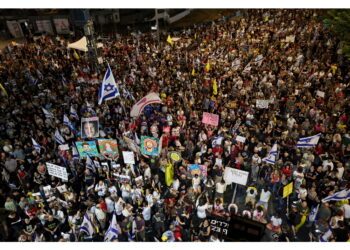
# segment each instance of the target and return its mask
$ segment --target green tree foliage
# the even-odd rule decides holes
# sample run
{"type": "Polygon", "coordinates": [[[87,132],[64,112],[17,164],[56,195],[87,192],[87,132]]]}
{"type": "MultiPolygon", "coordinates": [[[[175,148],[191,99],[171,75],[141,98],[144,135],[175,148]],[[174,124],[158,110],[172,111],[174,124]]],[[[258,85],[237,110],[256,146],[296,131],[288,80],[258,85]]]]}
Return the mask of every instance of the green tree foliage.
{"type": "Polygon", "coordinates": [[[332,10],[328,10],[324,22],[324,24],[328,26],[329,24],[329,27],[337,36],[342,43],[343,44],[342,49],[343,52],[346,57],[350,58],[350,9],[334,9],[332,10]]]}

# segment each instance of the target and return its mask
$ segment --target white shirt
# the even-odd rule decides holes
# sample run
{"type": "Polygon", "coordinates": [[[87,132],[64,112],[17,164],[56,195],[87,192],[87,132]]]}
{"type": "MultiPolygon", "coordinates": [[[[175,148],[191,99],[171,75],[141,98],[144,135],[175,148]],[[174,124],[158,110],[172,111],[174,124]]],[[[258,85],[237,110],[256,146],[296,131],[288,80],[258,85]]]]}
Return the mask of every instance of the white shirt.
{"type": "Polygon", "coordinates": [[[220,193],[224,193],[226,189],[226,182],[225,184],[217,183],[216,186],[216,192],[220,193]]]}
{"type": "Polygon", "coordinates": [[[95,188],[95,192],[98,192],[99,197],[100,196],[104,196],[106,192],[107,189],[105,184],[102,185],[96,184],[95,188]]]}
{"type": "Polygon", "coordinates": [[[144,176],[145,180],[146,178],[151,179],[151,171],[150,167],[147,167],[144,172],[144,176]]]}
{"type": "Polygon", "coordinates": [[[146,208],[145,206],[142,213],[143,215],[143,217],[145,221],[149,221],[151,218],[151,210],[150,206],[146,206],[146,208]]]}
{"type": "Polygon", "coordinates": [[[115,186],[111,186],[113,187],[109,187],[108,190],[111,195],[117,195],[117,190],[115,186]]]}
{"type": "Polygon", "coordinates": [[[115,207],[116,213],[117,215],[121,215],[123,208],[123,204],[124,202],[122,198],[118,198],[120,199],[116,202],[115,203],[115,207]]]}
{"type": "Polygon", "coordinates": [[[262,189],[260,197],[260,201],[264,202],[268,202],[270,198],[271,194],[271,193],[270,191],[266,191],[266,193],[264,189],[262,189]]]}
{"type": "Polygon", "coordinates": [[[272,215],[271,221],[273,226],[276,227],[280,226],[282,223],[282,219],[280,218],[276,218],[273,216],[272,215]]]}
{"type": "Polygon", "coordinates": [[[197,209],[197,214],[198,218],[205,219],[206,217],[206,209],[208,208],[208,204],[206,204],[202,206],[198,206],[197,209]]]}
{"type": "Polygon", "coordinates": [[[108,213],[112,213],[114,209],[114,202],[108,197],[106,197],[105,200],[107,208],[108,213]]]}
{"type": "Polygon", "coordinates": [[[173,180],[172,187],[173,189],[178,190],[180,183],[178,179],[177,178],[174,182],[173,180]]]}
{"type": "Polygon", "coordinates": [[[350,205],[349,204],[345,204],[343,205],[344,213],[344,218],[346,219],[350,219],[350,205]]]}

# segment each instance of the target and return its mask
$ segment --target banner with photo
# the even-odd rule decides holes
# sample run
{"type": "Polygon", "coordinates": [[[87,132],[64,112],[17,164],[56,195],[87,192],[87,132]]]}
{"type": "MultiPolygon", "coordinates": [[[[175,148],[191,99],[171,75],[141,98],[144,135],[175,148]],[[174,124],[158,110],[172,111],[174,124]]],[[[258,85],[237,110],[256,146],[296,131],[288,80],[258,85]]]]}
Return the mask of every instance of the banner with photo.
{"type": "Polygon", "coordinates": [[[95,141],[84,141],[80,142],[76,142],[76,146],[78,151],[81,158],[87,157],[88,155],[91,157],[95,156],[99,156],[98,149],[97,151],[97,146],[95,141]]]}
{"type": "Polygon", "coordinates": [[[110,158],[115,158],[119,155],[118,146],[117,140],[113,139],[98,139],[98,143],[99,149],[101,154],[106,156],[110,158]]]}
{"type": "Polygon", "coordinates": [[[99,118],[97,117],[91,117],[89,118],[82,118],[81,121],[81,137],[84,138],[95,138],[99,137],[99,118]]]}
{"type": "Polygon", "coordinates": [[[69,20],[66,18],[57,18],[53,19],[54,24],[57,32],[57,34],[68,34],[70,33],[69,24],[69,20]]]}
{"type": "Polygon", "coordinates": [[[193,177],[196,173],[197,174],[202,177],[207,177],[207,165],[190,164],[188,166],[188,172],[189,170],[191,174],[193,177]]]}
{"type": "Polygon", "coordinates": [[[54,33],[53,30],[51,22],[51,20],[38,20],[36,21],[37,31],[40,32],[44,32],[48,34],[52,34],[51,35],[54,33]]]}
{"type": "Polygon", "coordinates": [[[145,136],[141,136],[141,153],[147,155],[154,156],[158,156],[159,152],[159,148],[158,147],[159,143],[159,139],[152,137],[145,136]]]}

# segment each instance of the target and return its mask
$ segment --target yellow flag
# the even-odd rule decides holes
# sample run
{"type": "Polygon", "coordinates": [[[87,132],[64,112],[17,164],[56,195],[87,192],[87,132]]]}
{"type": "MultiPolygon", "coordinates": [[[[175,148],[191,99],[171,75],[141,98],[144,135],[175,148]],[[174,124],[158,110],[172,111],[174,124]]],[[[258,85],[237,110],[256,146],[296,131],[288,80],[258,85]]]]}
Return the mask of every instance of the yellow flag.
{"type": "Polygon", "coordinates": [[[194,38],[196,41],[197,37],[197,33],[195,33],[194,38]]]}
{"type": "Polygon", "coordinates": [[[217,84],[216,79],[214,79],[213,84],[213,94],[216,95],[218,94],[217,89],[217,84]]]}
{"type": "Polygon", "coordinates": [[[191,75],[194,76],[195,76],[195,71],[193,67],[191,75]]]}
{"type": "Polygon", "coordinates": [[[173,47],[173,42],[171,37],[172,36],[168,35],[167,42],[171,44],[173,47]]]}
{"type": "Polygon", "coordinates": [[[78,60],[79,60],[79,56],[77,52],[74,50],[73,56],[78,60]]]}
{"type": "Polygon", "coordinates": [[[8,97],[8,94],[4,87],[3,88],[2,84],[0,84],[0,87],[5,95],[8,97]]]}
{"type": "Polygon", "coordinates": [[[209,59],[205,67],[205,68],[207,72],[210,71],[210,64],[209,59]]]}
{"type": "Polygon", "coordinates": [[[170,163],[168,163],[166,167],[165,174],[165,181],[167,186],[170,186],[172,184],[173,180],[174,172],[174,168],[172,164],[170,163]]]}

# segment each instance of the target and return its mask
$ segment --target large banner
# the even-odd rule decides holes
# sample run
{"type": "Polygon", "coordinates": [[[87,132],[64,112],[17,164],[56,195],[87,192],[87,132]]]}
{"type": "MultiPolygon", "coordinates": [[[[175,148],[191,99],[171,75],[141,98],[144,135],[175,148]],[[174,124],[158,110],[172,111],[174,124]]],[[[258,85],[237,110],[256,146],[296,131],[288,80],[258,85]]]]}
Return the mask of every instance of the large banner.
{"type": "Polygon", "coordinates": [[[249,173],[249,172],[236,169],[228,167],[226,167],[224,173],[224,179],[227,185],[229,185],[232,183],[234,183],[242,185],[246,185],[248,179],[249,173]]]}
{"type": "Polygon", "coordinates": [[[81,134],[82,138],[94,138],[99,137],[99,118],[97,117],[91,117],[89,118],[82,118],[81,121],[81,134]]]}
{"type": "Polygon", "coordinates": [[[219,120],[219,115],[214,114],[205,112],[203,112],[203,116],[202,123],[214,126],[218,126],[219,120]]]}
{"type": "Polygon", "coordinates": [[[8,28],[12,36],[15,38],[23,37],[23,33],[22,29],[20,25],[17,21],[6,21],[7,25],[8,28]]]}
{"type": "Polygon", "coordinates": [[[99,154],[97,148],[96,142],[94,141],[84,141],[82,142],[76,142],[76,146],[80,156],[82,158],[89,156],[98,156],[99,154]]]}
{"type": "Polygon", "coordinates": [[[130,114],[131,117],[138,117],[141,113],[144,108],[148,105],[154,103],[162,103],[162,101],[157,93],[150,93],[144,97],[135,104],[132,108],[130,114]]]}
{"type": "Polygon", "coordinates": [[[151,137],[145,136],[141,136],[141,153],[147,155],[154,156],[158,156],[159,152],[158,146],[159,144],[159,139],[151,137]]]}
{"type": "Polygon", "coordinates": [[[264,109],[268,109],[270,101],[271,100],[256,100],[256,107],[259,108],[264,109]]]}
{"type": "Polygon", "coordinates": [[[36,23],[37,27],[39,32],[46,32],[47,34],[51,34],[51,36],[54,32],[53,31],[52,25],[50,20],[37,20],[36,23]]]}
{"type": "Polygon", "coordinates": [[[70,32],[69,26],[69,22],[68,19],[64,18],[56,18],[58,19],[53,19],[54,23],[57,33],[58,34],[69,34],[70,32]]]}
{"type": "Polygon", "coordinates": [[[62,167],[51,163],[47,163],[46,161],[46,165],[48,170],[49,175],[57,177],[62,179],[66,181],[68,181],[68,175],[65,167],[62,167]]]}
{"type": "Polygon", "coordinates": [[[99,149],[101,154],[106,156],[110,158],[116,158],[119,154],[117,140],[111,139],[98,139],[98,143],[99,149]]]}

